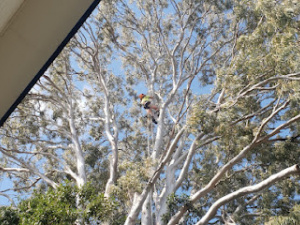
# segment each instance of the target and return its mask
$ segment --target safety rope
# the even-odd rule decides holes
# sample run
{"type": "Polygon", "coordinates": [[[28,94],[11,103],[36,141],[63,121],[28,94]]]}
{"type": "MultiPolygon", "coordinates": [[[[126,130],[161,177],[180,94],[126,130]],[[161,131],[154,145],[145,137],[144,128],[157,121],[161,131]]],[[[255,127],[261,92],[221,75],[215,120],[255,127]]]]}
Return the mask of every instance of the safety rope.
{"type": "Polygon", "coordinates": [[[150,150],[151,142],[150,138],[151,136],[151,128],[152,124],[150,123],[152,123],[151,119],[147,114],[147,129],[148,133],[147,137],[148,135],[147,140],[147,148],[148,156],[149,158],[151,154],[150,150]]]}

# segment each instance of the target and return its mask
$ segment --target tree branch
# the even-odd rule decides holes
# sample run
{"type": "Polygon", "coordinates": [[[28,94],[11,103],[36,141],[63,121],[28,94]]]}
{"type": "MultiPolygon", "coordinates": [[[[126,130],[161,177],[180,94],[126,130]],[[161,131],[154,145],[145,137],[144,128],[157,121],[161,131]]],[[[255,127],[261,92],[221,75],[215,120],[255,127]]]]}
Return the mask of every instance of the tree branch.
{"type": "Polygon", "coordinates": [[[14,207],[15,205],[15,204],[12,198],[9,198],[11,197],[7,194],[0,192],[0,196],[2,196],[6,198],[11,202],[14,207]]]}
{"type": "Polygon", "coordinates": [[[25,163],[22,159],[18,158],[13,155],[10,154],[6,152],[4,148],[0,147],[0,151],[5,155],[10,158],[18,162],[28,169],[31,173],[36,174],[38,176],[51,186],[56,189],[58,186],[58,184],[39,171],[37,168],[31,166],[27,163],[25,163]]]}
{"type": "Polygon", "coordinates": [[[7,172],[29,172],[29,169],[23,168],[5,168],[0,166],[0,171],[7,172]]]}
{"type": "Polygon", "coordinates": [[[218,200],[213,204],[205,215],[196,225],[203,225],[208,223],[213,217],[221,206],[237,198],[251,193],[258,192],[272,185],[276,182],[281,180],[291,175],[300,175],[300,172],[299,165],[295,165],[293,166],[281,171],[278,173],[271,176],[265,180],[255,185],[245,187],[238,190],[223,197],[218,200]]]}

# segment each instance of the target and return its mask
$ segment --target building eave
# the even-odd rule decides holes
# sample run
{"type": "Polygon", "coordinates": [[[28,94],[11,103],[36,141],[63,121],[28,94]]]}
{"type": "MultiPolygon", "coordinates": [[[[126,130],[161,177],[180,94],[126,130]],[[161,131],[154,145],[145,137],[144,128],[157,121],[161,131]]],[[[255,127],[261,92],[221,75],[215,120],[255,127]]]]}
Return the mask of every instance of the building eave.
{"type": "Polygon", "coordinates": [[[0,8],[7,13],[0,14],[0,45],[0,126],[2,126],[9,116],[23,99],[72,37],[88,17],[101,0],[4,0],[0,0],[0,8]],[[8,6],[9,2],[13,5],[8,6]]]}

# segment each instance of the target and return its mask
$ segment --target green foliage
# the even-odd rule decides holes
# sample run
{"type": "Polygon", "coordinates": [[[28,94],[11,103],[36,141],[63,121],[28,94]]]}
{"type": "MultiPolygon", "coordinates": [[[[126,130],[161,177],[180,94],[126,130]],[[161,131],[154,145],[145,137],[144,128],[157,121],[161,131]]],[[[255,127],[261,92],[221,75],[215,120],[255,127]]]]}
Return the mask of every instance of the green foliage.
{"type": "Polygon", "coordinates": [[[19,215],[19,210],[15,208],[9,207],[0,207],[0,224],[3,225],[15,225],[19,224],[20,220],[19,215]]]}
{"type": "Polygon", "coordinates": [[[283,216],[279,216],[271,217],[269,221],[269,222],[266,223],[266,225],[298,225],[300,220],[300,205],[295,205],[288,214],[289,215],[283,216]]]}
{"type": "Polygon", "coordinates": [[[177,195],[173,193],[172,194],[168,196],[167,205],[168,203],[168,212],[163,215],[163,219],[164,224],[168,224],[167,223],[171,217],[175,214],[182,205],[188,207],[189,217],[182,223],[186,225],[191,225],[195,223],[194,219],[197,218],[201,218],[201,217],[203,214],[201,207],[196,207],[191,204],[189,198],[189,196],[185,194],[177,195]]]}
{"type": "Polygon", "coordinates": [[[9,225],[12,224],[28,225],[35,224],[46,225],[50,224],[65,225],[74,224],[75,220],[83,221],[90,224],[95,223],[99,224],[105,221],[111,221],[112,224],[119,224],[122,220],[116,223],[116,221],[120,220],[120,216],[113,218],[113,215],[118,215],[116,202],[112,199],[105,198],[103,193],[98,192],[93,185],[89,184],[85,185],[82,189],[79,189],[70,184],[60,185],[56,190],[51,189],[44,193],[36,191],[29,199],[21,201],[16,210],[9,207],[6,208],[2,207],[0,220],[1,224],[9,225]]]}
{"type": "MultiPolygon", "coordinates": [[[[300,13],[299,8],[299,2],[288,0],[278,2],[274,1],[257,0],[255,1],[239,1],[235,7],[235,13],[239,22],[244,21],[250,25],[247,29],[250,29],[237,39],[236,53],[229,67],[226,64],[226,72],[222,71],[218,72],[222,87],[226,87],[232,94],[236,94],[239,88],[245,86],[249,83],[255,83],[261,80],[276,74],[287,74],[299,70],[299,50],[298,45],[299,28],[298,30],[299,23],[297,17],[300,13]],[[257,75],[265,73],[265,77],[260,77],[257,75]]],[[[281,82],[277,89],[278,93],[283,93],[291,88],[295,82],[281,82]]]]}
{"type": "Polygon", "coordinates": [[[134,194],[136,193],[140,194],[142,191],[151,174],[151,167],[153,164],[152,159],[148,158],[140,162],[130,162],[125,160],[120,164],[119,169],[120,177],[117,184],[113,188],[113,195],[118,201],[125,205],[125,208],[127,209],[131,208],[132,200],[134,198],[134,194]]]}

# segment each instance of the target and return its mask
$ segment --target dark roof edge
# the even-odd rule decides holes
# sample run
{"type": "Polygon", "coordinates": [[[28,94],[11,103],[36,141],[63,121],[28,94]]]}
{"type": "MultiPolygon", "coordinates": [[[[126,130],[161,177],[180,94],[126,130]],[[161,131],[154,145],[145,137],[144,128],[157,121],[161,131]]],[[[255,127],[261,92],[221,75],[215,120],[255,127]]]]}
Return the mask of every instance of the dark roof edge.
{"type": "Polygon", "coordinates": [[[100,2],[102,0],[94,0],[93,2],[84,14],[79,20],[66,37],[50,57],[35,76],[23,91],[17,99],[9,109],[0,120],[0,127],[2,126],[7,119],[25,97],[35,84],[40,78],[60,53],[66,45],[75,34],[97,6],[100,2]]]}

